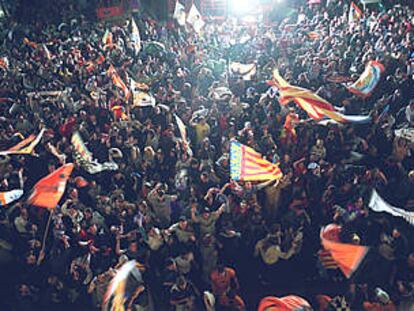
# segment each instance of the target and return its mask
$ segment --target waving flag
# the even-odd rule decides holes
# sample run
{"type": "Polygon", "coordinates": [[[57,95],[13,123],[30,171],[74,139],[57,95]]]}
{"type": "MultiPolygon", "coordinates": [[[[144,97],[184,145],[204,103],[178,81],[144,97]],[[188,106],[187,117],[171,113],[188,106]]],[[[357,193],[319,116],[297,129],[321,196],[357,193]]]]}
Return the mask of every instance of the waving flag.
{"type": "Polygon", "coordinates": [[[361,9],[353,2],[351,2],[348,19],[349,24],[355,23],[360,21],[363,15],[363,13],[361,9]]]}
{"type": "Polygon", "coordinates": [[[201,15],[197,8],[193,3],[188,14],[187,19],[187,23],[189,23],[197,33],[200,33],[201,29],[204,27],[205,23],[203,20],[201,15]]]}
{"type": "Polygon", "coordinates": [[[252,63],[253,64],[244,64],[236,62],[232,62],[230,65],[230,69],[233,74],[235,74],[239,75],[243,77],[243,80],[251,80],[252,78],[256,73],[256,64],[252,63]]]}
{"type": "Polygon", "coordinates": [[[186,18],[185,7],[177,0],[174,12],[173,17],[177,22],[180,26],[185,26],[186,20],[186,18]]]}
{"type": "Polygon", "coordinates": [[[0,206],[4,206],[9,204],[17,200],[22,196],[24,192],[20,189],[15,189],[17,190],[13,190],[4,192],[0,192],[0,206]]]}
{"type": "Polygon", "coordinates": [[[0,68],[2,68],[6,70],[8,70],[9,66],[9,61],[7,57],[1,57],[0,60],[0,68]]]}
{"type": "Polygon", "coordinates": [[[144,83],[136,82],[134,79],[130,78],[130,88],[132,92],[144,91],[148,91],[149,89],[149,88],[148,84],[144,83]]]}
{"type": "Polygon", "coordinates": [[[232,140],[230,155],[230,163],[231,179],[238,181],[252,181],[275,180],[280,179],[283,175],[278,165],[263,159],[262,155],[257,152],[253,149],[238,142],[232,140]]]}
{"type": "Polygon", "coordinates": [[[192,155],[192,151],[190,148],[187,133],[186,127],[183,121],[177,116],[179,115],[174,114],[178,128],[180,132],[181,137],[186,151],[191,157],[192,155]]]}
{"type": "Polygon", "coordinates": [[[142,92],[134,92],[133,97],[133,104],[132,106],[133,108],[138,107],[154,107],[156,102],[156,101],[154,97],[148,93],[142,92]]]}
{"type": "Polygon", "coordinates": [[[23,40],[23,42],[24,44],[29,46],[34,49],[37,49],[38,48],[38,44],[29,40],[26,36],[23,40]]]}
{"type": "Polygon", "coordinates": [[[304,299],[298,296],[293,295],[289,295],[281,298],[273,297],[269,296],[262,299],[259,304],[258,311],[311,311],[312,309],[309,303],[304,299]]]}
{"type": "Polygon", "coordinates": [[[341,270],[347,278],[350,278],[355,271],[356,271],[367,254],[369,250],[369,247],[358,245],[344,243],[340,242],[339,236],[341,231],[341,227],[335,224],[331,224],[327,226],[322,228],[320,236],[322,244],[325,250],[329,251],[332,257],[338,265],[341,270]]]}
{"type": "Polygon", "coordinates": [[[21,141],[21,142],[5,151],[0,152],[0,155],[22,154],[32,154],[34,150],[34,149],[41,140],[46,129],[42,129],[40,133],[37,136],[31,135],[27,138],[21,141]]]}
{"type": "Polygon", "coordinates": [[[141,40],[139,30],[133,17],[131,20],[131,39],[134,44],[135,52],[137,55],[141,49],[141,40]]]}
{"type": "Polygon", "coordinates": [[[414,225],[414,212],[412,212],[399,208],[393,206],[388,203],[380,196],[379,195],[376,190],[373,190],[373,191],[369,204],[369,206],[373,211],[378,212],[384,212],[390,214],[394,216],[403,218],[405,220],[412,225],[414,225]]]}
{"type": "Polygon", "coordinates": [[[279,100],[281,104],[285,105],[292,101],[293,101],[303,109],[313,119],[319,121],[325,118],[330,118],[337,122],[342,123],[352,122],[359,123],[366,123],[370,121],[370,116],[348,116],[337,112],[333,105],[315,93],[307,89],[291,85],[281,77],[278,71],[274,69],[272,83],[278,87],[280,96],[279,100]]]}
{"type": "Polygon", "coordinates": [[[33,191],[28,200],[28,204],[36,206],[50,209],[54,209],[59,202],[65,191],[67,181],[71,174],[74,167],[74,163],[70,163],[64,165],[50,174],[43,178],[33,187],[33,191]]]}
{"type": "Polygon", "coordinates": [[[75,132],[72,136],[71,141],[73,148],[73,155],[76,162],[79,165],[86,171],[90,174],[95,174],[107,170],[117,170],[118,166],[115,162],[106,162],[102,164],[93,159],[92,153],[88,150],[79,133],[80,132],[75,132]]]}
{"type": "Polygon", "coordinates": [[[112,33],[108,30],[106,30],[104,35],[102,39],[103,48],[105,49],[108,48],[112,49],[113,47],[113,37],[112,33]]]}
{"type": "Polygon", "coordinates": [[[105,57],[102,55],[100,55],[100,57],[94,61],[89,61],[84,64],[88,73],[92,72],[96,67],[100,65],[105,61],[105,57]]]}
{"type": "Polygon", "coordinates": [[[124,94],[126,102],[127,101],[128,101],[130,94],[130,92],[128,88],[119,75],[115,69],[112,64],[111,64],[107,72],[107,75],[111,78],[114,85],[120,89],[121,89],[124,94]]]}
{"type": "Polygon", "coordinates": [[[348,90],[353,93],[361,96],[366,97],[370,96],[380,80],[381,76],[385,69],[383,64],[377,61],[370,61],[367,65],[364,71],[357,81],[348,87],[348,90]]]}

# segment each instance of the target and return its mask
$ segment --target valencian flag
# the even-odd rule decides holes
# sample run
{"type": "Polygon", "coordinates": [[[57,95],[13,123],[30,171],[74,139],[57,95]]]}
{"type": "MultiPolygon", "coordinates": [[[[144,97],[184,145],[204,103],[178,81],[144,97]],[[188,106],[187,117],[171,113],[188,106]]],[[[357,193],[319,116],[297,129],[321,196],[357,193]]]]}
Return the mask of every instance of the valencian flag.
{"type": "Polygon", "coordinates": [[[4,192],[0,192],[0,206],[4,206],[9,204],[17,200],[22,196],[24,192],[20,189],[15,189],[17,190],[13,190],[4,192]]]}
{"type": "Polygon", "coordinates": [[[111,64],[107,72],[107,74],[112,80],[112,81],[116,87],[120,88],[123,92],[126,100],[128,100],[129,96],[130,93],[128,88],[125,83],[124,83],[115,69],[112,64],[111,64]]]}
{"type": "Polygon", "coordinates": [[[42,138],[43,135],[46,129],[42,129],[40,133],[36,136],[32,134],[27,138],[23,140],[16,145],[12,147],[5,151],[0,152],[0,155],[8,155],[15,154],[19,155],[24,154],[32,154],[35,148],[42,138]]]}
{"type": "Polygon", "coordinates": [[[354,22],[359,22],[362,17],[363,13],[361,9],[353,2],[351,2],[348,19],[349,24],[356,23],[354,22]]]}
{"type": "Polygon", "coordinates": [[[252,181],[275,180],[280,179],[283,175],[278,165],[265,160],[260,153],[256,152],[255,150],[236,141],[232,141],[230,153],[230,163],[231,179],[238,181],[252,181]]]}
{"type": "Polygon", "coordinates": [[[269,296],[262,299],[259,304],[258,311],[311,311],[312,309],[310,304],[304,299],[298,296],[293,295],[289,295],[281,298],[273,297],[269,296]]]}
{"type": "Polygon", "coordinates": [[[340,237],[341,227],[335,224],[331,224],[327,226],[322,228],[320,234],[321,242],[325,250],[329,251],[332,257],[338,265],[341,270],[347,278],[350,278],[355,271],[356,271],[367,254],[369,250],[369,247],[365,246],[343,243],[340,240],[339,235],[340,237]]]}
{"type": "Polygon", "coordinates": [[[273,81],[270,83],[278,87],[280,96],[279,101],[283,106],[293,101],[307,112],[308,116],[313,119],[318,121],[325,118],[329,118],[340,123],[346,123],[350,122],[357,123],[366,123],[370,121],[370,116],[353,116],[344,115],[336,111],[333,105],[310,90],[303,88],[291,85],[281,77],[278,71],[274,69],[273,74],[273,81]]]}
{"type": "Polygon", "coordinates": [[[353,93],[361,96],[366,97],[370,96],[380,80],[381,76],[385,69],[383,64],[377,61],[370,61],[367,65],[364,71],[356,82],[349,86],[348,85],[348,90],[353,93]]]}
{"type": "Polygon", "coordinates": [[[70,163],[64,165],[50,174],[43,178],[34,186],[31,194],[28,200],[28,204],[36,206],[50,209],[54,209],[60,200],[63,195],[65,191],[67,181],[71,174],[74,167],[74,163],[70,163]]]}

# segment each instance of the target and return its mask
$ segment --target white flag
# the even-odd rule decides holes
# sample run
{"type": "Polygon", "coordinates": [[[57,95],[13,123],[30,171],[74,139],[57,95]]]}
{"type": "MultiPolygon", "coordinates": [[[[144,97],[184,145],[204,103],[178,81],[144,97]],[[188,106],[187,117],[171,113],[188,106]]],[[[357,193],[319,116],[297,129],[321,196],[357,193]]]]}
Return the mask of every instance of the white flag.
{"type": "Polygon", "coordinates": [[[15,189],[17,190],[13,190],[4,192],[0,192],[0,206],[4,206],[13,202],[17,200],[22,196],[24,192],[20,189],[15,189]]]}
{"type": "Polygon", "coordinates": [[[178,24],[185,27],[186,19],[185,7],[177,0],[174,12],[173,18],[176,19],[178,24]]]}
{"type": "Polygon", "coordinates": [[[135,22],[134,18],[132,18],[131,21],[131,40],[134,44],[135,53],[137,54],[141,49],[141,42],[139,30],[135,22]]]}
{"type": "Polygon", "coordinates": [[[373,191],[370,202],[369,201],[369,206],[373,211],[378,212],[383,212],[388,213],[394,216],[403,218],[412,225],[414,225],[414,212],[410,212],[400,208],[395,207],[391,205],[382,199],[376,191],[377,190],[373,190],[373,191]]]}
{"type": "Polygon", "coordinates": [[[187,23],[191,24],[194,29],[198,34],[204,26],[205,24],[200,13],[194,4],[192,5],[187,17],[187,23]]]}

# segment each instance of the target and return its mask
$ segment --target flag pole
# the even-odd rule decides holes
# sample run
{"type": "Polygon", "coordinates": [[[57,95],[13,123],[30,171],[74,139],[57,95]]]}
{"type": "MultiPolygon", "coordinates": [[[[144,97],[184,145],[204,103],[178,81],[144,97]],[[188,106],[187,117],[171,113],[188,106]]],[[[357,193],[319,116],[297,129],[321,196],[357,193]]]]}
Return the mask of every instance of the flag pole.
{"type": "Polygon", "coordinates": [[[50,225],[51,222],[54,209],[53,209],[49,211],[49,215],[45,230],[42,241],[42,247],[37,261],[37,265],[40,265],[41,261],[41,260],[45,257],[41,255],[45,250],[45,246],[46,240],[48,233],[50,225]]]}

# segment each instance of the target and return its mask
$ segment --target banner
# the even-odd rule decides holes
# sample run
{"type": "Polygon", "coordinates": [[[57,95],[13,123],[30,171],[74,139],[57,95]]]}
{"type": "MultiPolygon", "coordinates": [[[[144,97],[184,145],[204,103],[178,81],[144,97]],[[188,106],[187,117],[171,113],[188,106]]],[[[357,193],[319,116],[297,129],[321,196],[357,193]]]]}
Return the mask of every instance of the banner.
{"type": "Polygon", "coordinates": [[[74,163],[69,163],[71,164],[66,164],[40,180],[33,188],[32,193],[28,200],[28,204],[40,207],[52,209],[56,207],[64,193],[66,188],[66,184],[71,174],[74,167],[74,163]]]}
{"type": "Polygon", "coordinates": [[[200,13],[194,4],[193,3],[187,17],[187,23],[189,23],[197,33],[200,33],[205,24],[200,13]]]}
{"type": "Polygon", "coordinates": [[[0,60],[0,68],[2,68],[6,70],[8,70],[9,66],[9,61],[7,57],[1,57],[0,60]]]}
{"type": "Polygon", "coordinates": [[[230,69],[233,74],[242,76],[244,81],[245,80],[247,81],[252,79],[252,78],[256,73],[256,64],[244,64],[236,62],[232,62],[230,65],[230,69]]]}
{"type": "Polygon", "coordinates": [[[117,170],[118,166],[115,162],[106,162],[102,164],[97,162],[96,160],[93,160],[93,156],[87,148],[84,143],[79,133],[75,132],[72,136],[71,140],[73,147],[73,155],[76,163],[80,166],[86,171],[91,174],[95,174],[107,170],[117,170]]]}
{"type": "Polygon", "coordinates": [[[381,76],[385,69],[383,65],[379,62],[375,61],[370,61],[367,65],[364,71],[357,81],[348,87],[348,90],[353,93],[361,96],[366,97],[370,96],[380,80],[381,76]]]}
{"type": "Polygon", "coordinates": [[[149,85],[145,83],[136,82],[134,79],[130,78],[130,88],[132,92],[144,91],[148,91],[149,89],[149,85]]]}
{"type": "Polygon", "coordinates": [[[358,268],[365,257],[369,250],[369,247],[358,245],[342,243],[339,238],[341,229],[340,225],[331,224],[327,226],[322,228],[320,234],[321,242],[325,250],[329,251],[332,257],[338,265],[341,270],[347,278],[350,278],[352,275],[358,268]]]}
{"type": "Polygon", "coordinates": [[[131,41],[132,41],[134,45],[135,53],[138,54],[141,49],[141,40],[139,30],[133,17],[131,20],[131,41]]]}
{"type": "Polygon", "coordinates": [[[40,133],[37,136],[31,135],[27,138],[21,141],[21,142],[5,151],[0,152],[0,155],[11,155],[13,154],[17,155],[26,154],[32,154],[34,151],[34,149],[38,144],[41,140],[46,129],[42,129],[40,133]]]}
{"type": "Polygon", "coordinates": [[[156,103],[156,101],[154,97],[148,93],[142,92],[138,91],[140,92],[134,92],[133,95],[133,103],[132,108],[139,107],[154,107],[156,103]]]}
{"type": "Polygon", "coordinates": [[[390,214],[394,216],[403,218],[405,220],[412,225],[414,225],[414,212],[412,212],[399,208],[393,206],[388,203],[380,197],[376,190],[373,190],[369,204],[369,208],[376,212],[384,212],[390,214]]]}
{"type": "Polygon", "coordinates": [[[289,295],[281,298],[273,297],[269,296],[262,299],[259,304],[258,311],[311,311],[312,309],[310,304],[304,299],[298,296],[293,295],[289,295]]]}
{"type": "Polygon", "coordinates": [[[177,0],[174,12],[173,17],[177,22],[180,26],[185,26],[186,22],[186,18],[185,7],[177,0]]]}
{"type": "Polygon", "coordinates": [[[278,179],[282,178],[283,175],[278,165],[263,159],[262,155],[255,151],[255,150],[236,141],[231,141],[230,160],[231,179],[238,181],[258,181],[278,179]]]}
{"type": "Polygon", "coordinates": [[[274,69],[273,74],[273,81],[270,83],[278,87],[280,96],[279,100],[282,105],[285,105],[292,101],[293,101],[307,112],[308,116],[313,119],[319,121],[325,118],[329,118],[340,123],[356,122],[361,123],[366,123],[370,122],[371,118],[370,116],[348,116],[337,112],[333,105],[310,90],[303,88],[291,85],[281,77],[278,71],[274,69]]]}
{"type": "Polygon", "coordinates": [[[23,196],[24,191],[20,189],[15,189],[17,190],[13,190],[4,192],[0,192],[0,206],[4,206],[9,204],[17,200],[23,196]]]}

